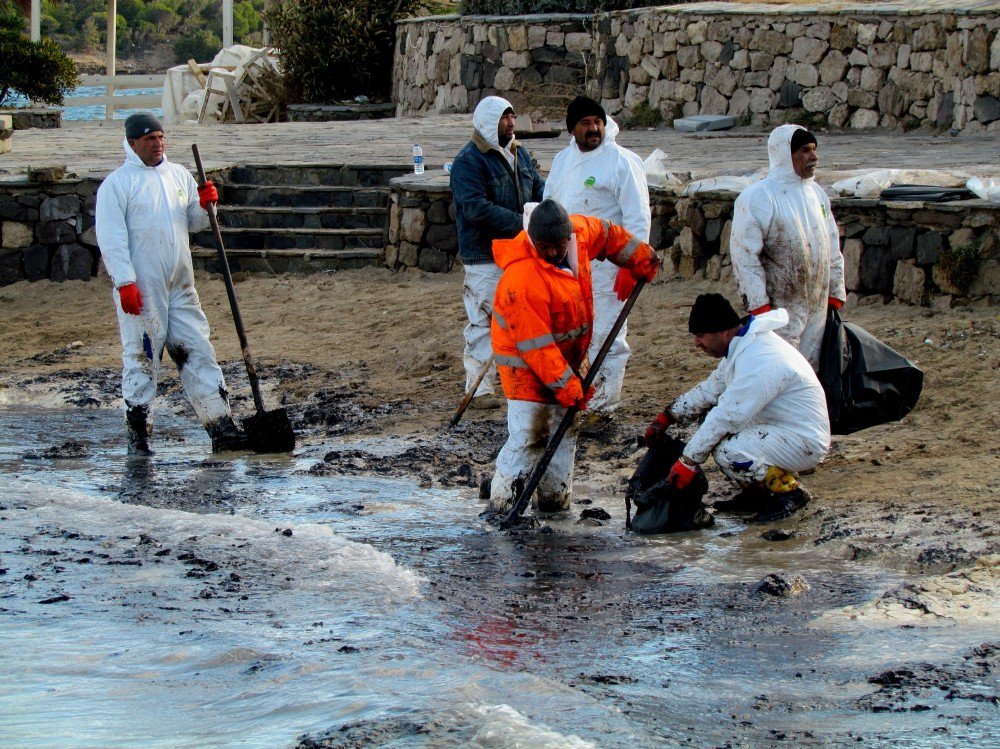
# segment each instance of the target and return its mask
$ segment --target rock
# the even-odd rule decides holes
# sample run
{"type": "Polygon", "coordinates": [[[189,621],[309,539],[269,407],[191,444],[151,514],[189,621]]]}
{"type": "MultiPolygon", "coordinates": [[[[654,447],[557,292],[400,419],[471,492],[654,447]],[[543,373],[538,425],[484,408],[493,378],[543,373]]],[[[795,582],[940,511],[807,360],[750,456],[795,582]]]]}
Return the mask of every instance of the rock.
{"type": "Polygon", "coordinates": [[[973,109],[976,119],[981,123],[986,124],[1000,119],[1000,98],[993,96],[981,96],[976,99],[973,109]]]}
{"type": "Polygon", "coordinates": [[[725,129],[731,128],[735,126],[735,119],[729,116],[714,114],[702,114],[676,119],[673,122],[674,129],[682,132],[696,132],[725,129]]]}
{"type": "Polygon", "coordinates": [[[901,260],[897,262],[893,283],[893,296],[898,300],[917,306],[923,306],[927,303],[928,293],[925,270],[917,266],[913,260],[901,260]]]}
{"type": "Polygon", "coordinates": [[[448,253],[432,247],[425,247],[420,252],[418,266],[422,269],[431,272],[449,272],[454,263],[454,255],[448,253]]]}
{"type": "Polygon", "coordinates": [[[776,573],[769,573],[757,585],[755,591],[777,597],[788,597],[797,596],[811,589],[811,587],[801,575],[793,575],[789,576],[776,573]]]}
{"type": "Polygon", "coordinates": [[[849,291],[858,289],[860,286],[860,265],[864,250],[864,243],[858,239],[847,239],[844,244],[843,252],[844,260],[845,286],[849,291]]]}
{"type": "Polygon", "coordinates": [[[46,198],[42,203],[39,210],[39,216],[41,221],[51,221],[73,219],[80,215],[81,205],[80,198],[75,195],[59,195],[61,196],[46,198]]]}
{"type": "Polygon", "coordinates": [[[423,238],[424,232],[427,226],[427,220],[425,212],[418,208],[404,208],[401,215],[400,222],[400,235],[402,239],[412,243],[419,244],[423,238]]]}
{"type": "Polygon", "coordinates": [[[43,183],[48,183],[57,182],[63,179],[66,174],[66,165],[35,168],[29,168],[27,174],[29,181],[43,183]]]}
{"type": "Polygon", "coordinates": [[[5,221],[0,228],[0,246],[7,249],[12,248],[23,248],[31,245],[34,238],[32,226],[18,222],[10,221],[5,221]]]}
{"type": "Polygon", "coordinates": [[[77,244],[64,244],[58,248],[52,260],[52,265],[50,275],[51,280],[58,282],[69,280],[89,280],[92,275],[94,261],[93,257],[88,249],[77,244]]]}
{"type": "Polygon", "coordinates": [[[879,122],[879,112],[867,109],[859,109],[851,116],[849,126],[855,129],[871,129],[877,127],[879,122]]]}
{"type": "Polygon", "coordinates": [[[810,112],[824,112],[830,110],[839,103],[839,99],[830,88],[822,87],[816,87],[809,90],[806,94],[801,97],[802,104],[805,109],[810,112]]]}

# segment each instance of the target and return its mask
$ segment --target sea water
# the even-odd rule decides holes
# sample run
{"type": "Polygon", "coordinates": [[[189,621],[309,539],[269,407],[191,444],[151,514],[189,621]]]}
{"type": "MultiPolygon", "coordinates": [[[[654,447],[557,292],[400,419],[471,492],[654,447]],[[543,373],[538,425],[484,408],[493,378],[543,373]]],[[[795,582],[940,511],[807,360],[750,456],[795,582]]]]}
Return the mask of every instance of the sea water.
{"type": "MultiPolygon", "coordinates": [[[[101,120],[105,117],[106,109],[104,105],[92,105],[83,107],[68,106],[64,107],[62,116],[63,120],[76,121],[101,120]]],[[[87,97],[104,96],[106,92],[106,86],[79,86],[67,94],[67,98],[72,97],[87,97]]],[[[162,87],[156,87],[120,90],[115,93],[115,97],[126,97],[144,95],[162,95],[163,91],[162,87]]],[[[139,111],[147,111],[162,117],[162,107],[129,109],[118,108],[114,114],[114,119],[123,120],[132,114],[139,111]]],[[[28,106],[29,101],[23,96],[16,93],[5,101],[5,106],[20,107],[28,106]]]]}

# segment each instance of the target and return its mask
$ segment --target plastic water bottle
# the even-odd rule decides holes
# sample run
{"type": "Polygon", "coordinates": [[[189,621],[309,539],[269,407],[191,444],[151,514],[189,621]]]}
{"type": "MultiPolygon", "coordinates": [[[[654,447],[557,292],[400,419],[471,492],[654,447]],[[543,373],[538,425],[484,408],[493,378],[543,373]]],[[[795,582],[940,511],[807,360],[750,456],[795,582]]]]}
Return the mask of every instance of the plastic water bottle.
{"type": "Polygon", "coordinates": [[[419,145],[415,144],[413,147],[413,156],[414,174],[424,174],[424,162],[422,150],[419,145]]]}

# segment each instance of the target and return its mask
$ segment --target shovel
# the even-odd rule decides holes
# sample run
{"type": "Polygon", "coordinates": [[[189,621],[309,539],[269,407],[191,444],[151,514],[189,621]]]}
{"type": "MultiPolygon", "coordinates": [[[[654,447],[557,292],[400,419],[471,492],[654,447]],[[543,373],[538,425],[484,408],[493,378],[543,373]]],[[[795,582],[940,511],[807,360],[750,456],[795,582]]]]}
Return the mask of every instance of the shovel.
{"type": "MultiPolygon", "coordinates": [[[[509,527],[516,524],[540,482],[558,447],[580,409],[574,405],[568,409],[549,442],[544,452],[507,516],[501,522],[501,527],[509,527]]],[[[615,339],[625,322],[641,291],[646,283],[645,279],[639,279],[625,303],[619,315],[595,358],[582,383],[582,389],[585,394],[593,382],[615,339]]]]}
{"type": "MultiPolygon", "coordinates": [[[[250,445],[255,452],[262,453],[291,452],[295,446],[295,436],[285,408],[265,411],[260,389],[258,377],[252,357],[235,293],[214,203],[210,204],[207,210],[217,245],[218,257],[222,270],[234,322],[240,342],[244,361],[257,413],[242,422],[250,445]]],[[[192,150],[201,185],[207,181],[197,144],[192,144],[192,150]]]]}
{"type": "Polygon", "coordinates": [[[476,392],[493,363],[495,358],[495,353],[491,352],[490,356],[468,391],[463,400],[449,422],[447,428],[450,429],[457,425],[471,402],[476,392]]]}

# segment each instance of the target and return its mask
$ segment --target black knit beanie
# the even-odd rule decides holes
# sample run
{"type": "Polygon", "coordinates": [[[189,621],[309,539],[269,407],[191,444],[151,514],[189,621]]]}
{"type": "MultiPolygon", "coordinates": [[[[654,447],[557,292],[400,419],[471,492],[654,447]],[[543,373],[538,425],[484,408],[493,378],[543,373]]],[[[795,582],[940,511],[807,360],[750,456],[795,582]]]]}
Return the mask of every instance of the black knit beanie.
{"type": "Polygon", "coordinates": [[[573,227],[567,212],[557,201],[547,198],[537,205],[531,213],[527,231],[531,241],[537,245],[540,242],[553,243],[568,239],[572,235],[573,227]]]}
{"type": "Polygon", "coordinates": [[[572,132],[578,122],[585,117],[590,116],[598,116],[606,126],[607,124],[607,117],[605,111],[599,103],[587,97],[579,96],[568,105],[566,120],[567,131],[572,132]]]}
{"type": "Polygon", "coordinates": [[[810,143],[817,144],[817,139],[810,131],[803,129],[796,129],[793,134],[790,141],[790,149],[791,153],[795,153],[797,151],[803,146],[810,143]]]}
{"type": "Polygon", "coordinates": [[[125,122],[125,129],[126,139],[131,140],[138,139],[151,132],[157,131],[164,132],[163,126],[159,119],[151,113],[143,112],[130,115],[125,122]]]}
{"type": "Polygon", "coordinates": [[[716,293],[698,295],[691,310],[689,318],[689,332],[693,335],[699,335],[724,331],[740,325],[740,318],[725,297],[716,293]]]}

